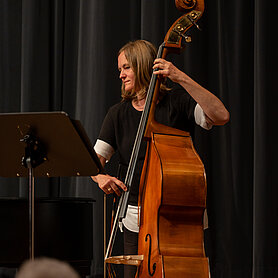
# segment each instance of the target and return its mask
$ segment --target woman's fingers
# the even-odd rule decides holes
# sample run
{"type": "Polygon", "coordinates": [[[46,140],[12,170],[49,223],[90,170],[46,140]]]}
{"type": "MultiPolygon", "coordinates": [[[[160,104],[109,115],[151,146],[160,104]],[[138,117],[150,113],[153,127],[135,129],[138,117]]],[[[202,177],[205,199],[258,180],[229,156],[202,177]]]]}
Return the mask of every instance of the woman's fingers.
{"type": "Polygon", "coordinates": [[[126,185],[125,187],[124,183],[119,180],[115,178],[114,177],[114,182],[110,184],[112,190],[110,190],[114,192],[119,196],[121,195],[121,191],[120,189],[124,190],[125,191],[127,190],[126,185]]]}
{"type": "Polygon", "coordinates": [[[154,70],[154,72],[153,73],[157,75],[162,75],[165,79],[166,77],[170,79],[174,82],[179,82],[181,78],[184,73],[180,71],[177,67],[170,62],[165,60],[166,59],[158,58],[159,59],[155,59],[153,68],[154,70]]]}
{"type": "Polygon", "coordinates": [[[108,175],[103,175],[101,179],[100,181],[99,179],[99,187],[107,194],[116,193],[119,197],[121,194],[121,189],[125,191],[127,190],[127,187],[124,185],[125,184],[116,178],[108,175]]]}
{"type": "Polygon", "coordinates": [[[163,59],[156,59],[154,62],[153,70],[154,68],[154,74],[159,74],[164,76],[162,77],[169,77],[172,64],[172,63],[167,61],[163,59]]]}

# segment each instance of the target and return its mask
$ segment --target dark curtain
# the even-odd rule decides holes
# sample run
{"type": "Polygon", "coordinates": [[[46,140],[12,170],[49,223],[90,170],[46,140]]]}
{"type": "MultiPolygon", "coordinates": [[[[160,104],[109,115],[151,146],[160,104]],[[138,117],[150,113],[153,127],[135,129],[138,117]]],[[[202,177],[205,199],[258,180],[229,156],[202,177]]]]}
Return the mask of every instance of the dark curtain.
{"type": "MultiPolygon", "coordinates": [[[[205,165],[208,184],[208,204],[209,227],[206,233],[212,278],[246,277],[267,278],[278,277],[278,245],[277,241],[278,229],[277,221],[278,209],[276,198],[278,191],[275,176],[275,159],[277,154],[275,125],[276,93],[275,85],[277,54],[275,11],[273,6],[263,0],[243,1],[207,0],[205,4],[205,12],[199,23],[202,33],[193,27],[190,31],[193,40],[181,55],[171,55],[167,57],[202,85],[219,97],[231,113],[231,121],[225,127],[214,127],[210,132],[196,128],[195,145],[205,165]]],[[[182,14],[175,9],[174,1],[164,0],[127,0],[119,1],[101,0],[0,0],[0,113],[36,111],[65,111],[74,119],[80,120],[92,142],[96,140],[103,119],[109,107],[120,99],[120,84],[117,67],[117,50],[128,41],[141,38],[151,41],[158,47],[172,23],[182,14]]],[[[94,257],[92,265],[92,277],[103,276],[103,194],[89,177],[65,178],[37,179],[36,184],[36,196],[59,197],[85,197],[95,199],[94,212],[94,257]]],[[[0,196],[27,197],[26,179],[1,178],[0,196]]],[[[107,168],[111,173],[115,173],[116,163],[110,163],[107,168]]]]}

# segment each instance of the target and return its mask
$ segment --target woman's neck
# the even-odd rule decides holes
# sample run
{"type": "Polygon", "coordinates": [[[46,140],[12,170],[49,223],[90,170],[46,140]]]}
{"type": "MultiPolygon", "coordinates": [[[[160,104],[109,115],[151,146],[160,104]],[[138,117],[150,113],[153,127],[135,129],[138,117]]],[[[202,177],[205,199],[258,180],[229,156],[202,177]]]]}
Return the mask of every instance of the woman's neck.
{"type": "Polygon", "coordinates": [[[139,111],[143,111],[144,109],[146,99],[145,98],[141,99],[140,99],[136,98],[138,99],[133,99],[132,102],[133,107],[137,110],[139,111]]]}

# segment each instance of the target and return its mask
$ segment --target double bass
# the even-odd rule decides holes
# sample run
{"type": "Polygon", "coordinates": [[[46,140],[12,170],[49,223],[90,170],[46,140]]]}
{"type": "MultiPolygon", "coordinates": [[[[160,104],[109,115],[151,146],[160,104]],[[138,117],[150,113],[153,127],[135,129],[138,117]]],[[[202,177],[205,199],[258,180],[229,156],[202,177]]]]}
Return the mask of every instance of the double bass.
{"type": "MultiPolygon", "coordinates": [[[[105,258],[106,263],[128,264],[137,266],[136,277],[160,277],[174,278],[178,277],[203,278],[209,278],[208,261],[204,253],[203,232],[203,216],[206,205],[206,180],[204,166],[194,147],[189,133],[160,124],[154,118],[156,104],[158,100],[161,81],[154,73],[150,82],[144,109],[139,125],[125,180],[126,187],[130,187],[140,146],[143,139],[147,140],[147,149],[140,182],[138,207],[140,208],[140,221],[138,241],[138,254],[123,256],[111,257],[112,248],[115,238],[115,234],[119,224],[125,216],[127,207],[128,191],[123,194],[119,202],[105,258]]],[[[183,49],[182,40],[189,42],[191,38],[185,34],[192,25],[198,27],[197,22],[204,10],[204,0],[175,0],[177,9],[188,12],[176,20],[167,33],[163,42],[159,48],[157,58],[165,58],[171,52],[178,52],[183,49]]]]}

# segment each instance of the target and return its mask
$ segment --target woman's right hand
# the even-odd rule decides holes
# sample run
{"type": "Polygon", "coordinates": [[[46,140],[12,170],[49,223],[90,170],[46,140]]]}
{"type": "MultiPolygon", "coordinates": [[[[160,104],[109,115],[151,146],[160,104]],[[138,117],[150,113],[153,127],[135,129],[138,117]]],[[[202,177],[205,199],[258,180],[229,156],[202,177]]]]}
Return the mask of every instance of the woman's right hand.
{"type": "Polygon", "coordinates": [[[96,182],[97,183],[98,183],[99,188],[103,190],[106,194],[110,194],[115,192],[119,197],[121,194],[120,188],[121,189],[125,191],[127,190],[127,187],[124,185],[125,184],[116,178],[108,175],[102,174],[100,174],[91,178],[96,182]]]}

